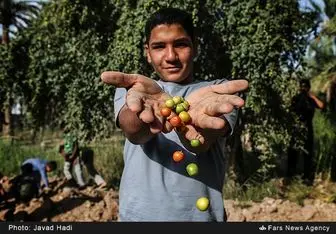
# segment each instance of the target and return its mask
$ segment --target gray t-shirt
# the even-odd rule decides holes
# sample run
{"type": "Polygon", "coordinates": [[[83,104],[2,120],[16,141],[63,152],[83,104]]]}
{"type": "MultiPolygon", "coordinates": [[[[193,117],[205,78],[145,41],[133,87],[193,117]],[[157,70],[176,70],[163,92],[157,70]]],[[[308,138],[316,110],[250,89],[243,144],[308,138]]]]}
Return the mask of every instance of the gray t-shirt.
{"type": "MultiPolygon", "coordinates": [[[[221,137],[212,145],[208,152],[196,155],[185,148],[180,141],[175,131],[166,134],[160,133],[144,144],[140,145],[133,144],[126,139],[124,149],[124,168],[120,183],[119,198],[120,196],[119,217],[120,221],[224,221],[225,214],[223,201],[222,190],[225,172],[225,163],[224,150],[225,138],[221,137]],[[204,196],[210,200],[210,205],[208,210],[202,212],[197,209],[196,204],[197,199],[204,196]],[[199,173],[194,177],[190,177],[186,170],[186,166],[190,163],[196,163],[199,168],[199,173]],[[185,159],[181,162],[177,163],[173,161],[172,157],[173,153],[178,150],[182,150],[185,155],[185,159]]],[[[157,82],[161,88],[172,96],[179,96],[186,97],[193,91],[205,86],[226,82],[228,80],[216,80],[207,82],[195,82],[191,84],[183,85],[170,82],[159,81],[157,82]]],[[[117,117],[122,107],[125,103],[126,89],[117,87],[114,100],[115,116],[117,117]]],[[[233,130],[236,120],[237,112],[236,110],[225,116],[233,130]]]]}

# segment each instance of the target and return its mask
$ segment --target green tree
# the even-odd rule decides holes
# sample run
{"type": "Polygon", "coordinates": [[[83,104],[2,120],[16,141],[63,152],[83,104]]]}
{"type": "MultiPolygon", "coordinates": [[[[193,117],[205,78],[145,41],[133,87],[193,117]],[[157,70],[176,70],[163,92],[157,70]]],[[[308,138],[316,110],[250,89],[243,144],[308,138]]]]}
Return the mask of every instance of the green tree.
{"type": "MultiPolygon", "coordinates": [[[[0,23],[2,26],[2,35],[1,40],[4,46],[8,45],[10,41],[10,32],[14,34],[14,31],[11,32],[11,26],[16,30],[20,30],[25,27],[29,25],[32,18],[37,16],[40,8],[36,1],[34,3],[31,1],[22,1],[6,0],[2,0],[0,3],[0,23]]],[[[7,135],[12,132],[11,125],[11,112],[10,114],[13,98],[12,87],[10,86],[7,87],[3,85],[0,89],[1,96],[0,101],[0,107],[4,106],[4,120],[5,124],[3,126],[4,134],[7,135]]],[[[4,80],[4,84],[11,85],[15,82],[9,80],[13,78],[7,74],[10,74],[6,71],[5,73],[2,73],[0,80],[4,80]]],[[[1,58],[5,64],[11,61],[11,57],[8,53],[7,56],[1,58]]],[[[1,48],[4,50],[11,51],[11,48],[1,48]]],[[[6,55],[5,51],[2,55],[6,55]]]]}
{"type": "Polygon", "coordinates": [[[296,79],[301,78],[297,70],[298,65],[301,64],[311,30],[315,27],[316,12],[300,12],[298,1],[284,0],[273,2],[254,0],[244,2],[233,0],[223,4],[224,25],[229,46],[230,57],[233,62],[232,74],[234,78],[245,78],[249,80],[250,87],[246,100],[246,106],[243,110],[242,118],[239,122],[237,140],[241,137],[239,133],[241,131],[246,144],[245,148],[246,154],[238,157],[243,164],[245,177],[241,175],[243,180],[250,174],[254,172],[262,178],[268,178],[277,174],[276,166],[286,161],[287,149],[291,139],[293,126],[296,122],[295,116],[289,110],[290,101],[296,90],[296,79]],[[251,160],[257,159],[258,167],[250,168],[251,160]]]}
{"type": "Polygon", "coordinates": [[[63,0],[61,1],[52,1],[43,8],[40,18],[36,20],[32,26],[26,33],[24,38],[29,40],[28,52],[30,61],[28,66],[24,92],[25,101],[31,121],[31,126],[35,129],[46,126],[55,127],[63,122],[77,133],[81,139],[92,139],[97,136],[105,135],[112,130],[107,121],[112,119],[113,110],[110,106],[113,97],[109,88],[102,85],[100,81],[100,75],[106,64],[109,55],[106,53],[107,47],[111,43],[116,21],[118,15],[113,4],[109,0],[95,2],[84,0],[69,1],[63,0]]]}

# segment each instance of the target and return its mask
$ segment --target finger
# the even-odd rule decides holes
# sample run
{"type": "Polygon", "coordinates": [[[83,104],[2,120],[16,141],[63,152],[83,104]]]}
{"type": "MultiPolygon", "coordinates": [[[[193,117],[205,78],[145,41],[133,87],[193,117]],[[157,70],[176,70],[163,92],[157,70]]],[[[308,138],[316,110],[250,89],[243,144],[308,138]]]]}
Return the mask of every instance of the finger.
{"type": "Polygon", "coordinates": [[[220,115],[229,113],[233,111],[234,107],[233,105],[229,103],[225,103],[215,102],[215,103],[208,105],[205,110],[204,113],[209,116],[213,116],[215,117],[220,115]]]}
{"type": "Polygon", "coordinates": [[[199,116],[197,123],[195,123],[196,126],[203,129],[222,129],[225,127],[226,123],[227,122],[223,119],[219,117],[214,117],[203,114],[200,118],[199,116]]]}
{"type": "Polygon", "coordinates": [[[216,102],[221,103],[226,103],[230,104],[235,107],[238,108],[243,107],[245,103],[245,102],[242,98],[236,95],[218,95],[217,99],[216,97],[216,102]]]}
{"type": "Polygon", "coordinates": [[[173,110],[169,116],[165,118],[165,122],[164,129],[165,127],[165,132],[169,132],[173,130],[174,128],[174,127],[170,122],[170,120],[174,117],[178,115],[176,114],[173,110]]]}
{"type": "Polygon", "coordinates": [[[164,118],[160,115],[159,103],[157,102],[151,103],[153,102],[147,102],[147,104],[152,105],[152,107],[154,115],[154,121],[149,125],[150,127],[150,131],[154,134],[161,132],[163,129],[164,122],[164,118]]]}
{"type": "Polygon", "coordinates": [[[152,121],[149,125],[151,133],[156,134],[162,131],[163,127],[163,125],[161,121],[159,120],[161,119],[155,118],[154,117],[153,123],[152,121]]]}
{"type": "Polygon", "coordinates": [[[234,94],[238,92],[243,91],[248,88],[248,81],[244,80],[232,80],[221,84],[218,84],[209,86],[209,87],[213,93],[214,92],[220,94],[234,94]]]}
{"type": "Polygon", "coordinates": [[[143,122],[148,123],[152,123],[154,120],[155,119],[152,107],[149,105],[145,103],[144,105],[144,109],[143,110],[140,114],[139,117],[143,122]]]}
{"type": "Polygon", "coordinates": [[[185,126],[186,130],[184,130],[185,134],[185,138],[190,141],[196,139],[197,139],[202,143],[200,144],[204,144],[205,140],[203,136],[198,132],[194,126],[190,125],[187,125],[185,126]]]}
{"type": "Polygon", "coordinates": [[[174,128],[170,123],[169,121],[165,120],[164,119],[164,123],[162,131],[165,133],[167,133],[171,132],[174,128]]]}
{"type": "Polygon", "coordinates": [[[133,74],[129,74],[120,72],[112,71],[106,71],[101,74],[101,79],[104,83],[118,87],[128,88],[132,86],[136,83],[137,79],[137,75],[133,74]]]}

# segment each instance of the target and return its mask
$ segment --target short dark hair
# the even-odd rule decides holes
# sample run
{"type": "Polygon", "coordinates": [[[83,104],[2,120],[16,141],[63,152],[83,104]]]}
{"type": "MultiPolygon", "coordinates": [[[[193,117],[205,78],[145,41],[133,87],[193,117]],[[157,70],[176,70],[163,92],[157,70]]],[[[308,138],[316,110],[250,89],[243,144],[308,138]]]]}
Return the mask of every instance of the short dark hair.
{"type": "Polygon", "coordinates": [[[300,86],[304,85],[308,87],[310,90],[311,86],[310,81],[309,79],[303,79],[301,80],[300,81],[300,86]]]}
{"type": "Polygon", "coordinates": [[[53,171],[57,169],[57,165],[56,161],[48,161],[46,165],[52,170],[50,171],[53,171]]]}
{"type": "Polygon", "coordinates": [[[164,24],[169,24],[167,25],[176,24],[180,24],[190,37],[194,43],[194,27],[192,17],[189,13],[183,10],[176,8],[166,7],[168,8],[162,8],[151,15],[151,16],[146,23],[145,30],[146,44],[148,44],[150,38],[151,32],[156,26],[164,24]]]}

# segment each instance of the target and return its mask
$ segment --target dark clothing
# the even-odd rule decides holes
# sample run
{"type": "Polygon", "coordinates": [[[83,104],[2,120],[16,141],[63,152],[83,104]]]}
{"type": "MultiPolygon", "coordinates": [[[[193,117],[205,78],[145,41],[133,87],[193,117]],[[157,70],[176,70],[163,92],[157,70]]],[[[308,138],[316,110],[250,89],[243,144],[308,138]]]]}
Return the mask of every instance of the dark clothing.
{"type": "Polygon", "coordinates": [[[308,129],[312,129],[312,123],[315,111],[317,107],[317,106],[314,100],[310,97],[309,97],[307,93],[300,93],[293,98],[292,103],[292,108],[295,113],[299,116],[300,120],[301,121],[305,124],[308,129]]]}
{"type": "Polygon", "coordinates": [[[306,132],[306,136],[304,140],[304,148],[307,152],[302,152],[295,149],[294,145],[297,140],[297,130],[295,129],[292,134],[292,140],[291,145],[288,152],[288,176],[292,177],[296,174],[296,170],[298,158],[299,154],[303,154],[304,160],[304,172],[303,179],[306,179],[312,182],[314,179],[315,166],[314,165],[314,147],[313,120],[314,114],[317,107],[316,102],[306,93],[302,92],[292,98],[292,111],[298,115],[300,121],[304,124],[306,132]]]}
{"type": "Polygon", "coordinates": [[[27,159],[27,160],[23,162],[21,169],[22,171],[23,169],[22,173],[25,173],[25,171],[29,173],[31,171],[29,171],[30,169],[33,173],[34,174],[40,178],[40,179],[38,182],[38,186],[40,186],[40,181],[41,179],[44,185],[44,186],[48,187],[48,178],[46,170],[47,160],[44,160],[36,158],[31,158],[33,159],[27,159]],[[30,164],[31,166],[28,165],[24,167],[25,164],[30,164]]]}

